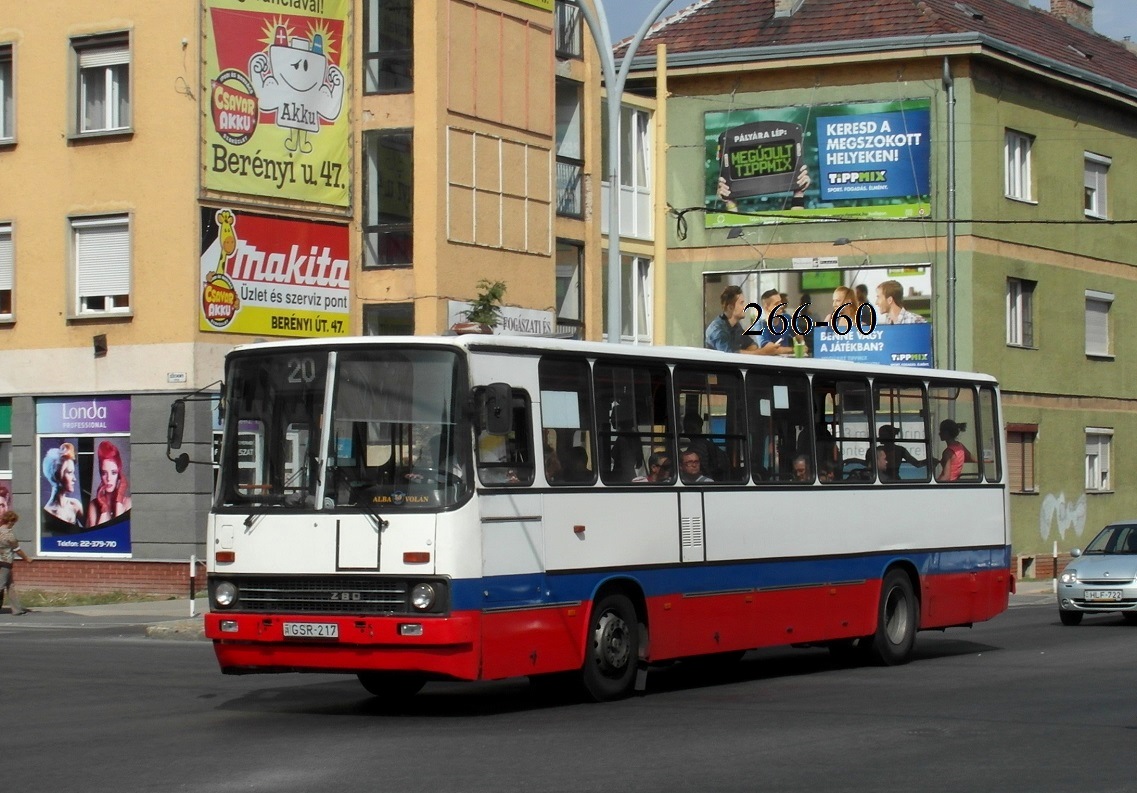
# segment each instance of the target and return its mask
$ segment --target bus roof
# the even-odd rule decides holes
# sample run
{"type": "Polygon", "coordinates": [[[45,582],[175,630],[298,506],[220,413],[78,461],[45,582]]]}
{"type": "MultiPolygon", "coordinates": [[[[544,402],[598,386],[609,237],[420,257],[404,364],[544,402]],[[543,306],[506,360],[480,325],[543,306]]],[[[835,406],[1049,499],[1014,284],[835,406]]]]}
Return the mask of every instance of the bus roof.
{"type": "Polygon", "coordinates": [[[789,356],[758,356],[681,346],[615,344],[528,336],[502,336],[482,334],[435,336],[358,336],[259,342],[235,347],[230,354],[245,354],[293,348],[340,348],[356,346],[447,346],[478,353],[560,353],[593,356],[607,356],[714,364],[730,363],[739,365],[802,369],[806,371],[840,372],[917,378],[952,379],[995,384],[996,378],[988,374],[931,368],[903,367],[852,363],[838,359],[796,358],[789,356]]]}

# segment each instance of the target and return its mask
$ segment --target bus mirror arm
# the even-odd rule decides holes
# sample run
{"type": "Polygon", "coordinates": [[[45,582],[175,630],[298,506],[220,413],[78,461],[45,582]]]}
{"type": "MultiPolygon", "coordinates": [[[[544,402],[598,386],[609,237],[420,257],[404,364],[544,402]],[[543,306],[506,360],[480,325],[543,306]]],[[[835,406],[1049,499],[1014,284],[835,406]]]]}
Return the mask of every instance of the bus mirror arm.
{"type": "Polygon", "coordinates": [[[190,464],[213,465],[213,460],[201,461],[191,460],[189,454],[184,452],[175,457],[170,452],[180,449],[183,443],[185,422],[186,403],[191,402],[213,400],[213,395],[205,392],[223,382],[218,380],[174,401],[171,406],[167,429],[167,446],[166,453],[167,459],[175,464],[175,470],[179,473],[184,472],[190,464]]]}

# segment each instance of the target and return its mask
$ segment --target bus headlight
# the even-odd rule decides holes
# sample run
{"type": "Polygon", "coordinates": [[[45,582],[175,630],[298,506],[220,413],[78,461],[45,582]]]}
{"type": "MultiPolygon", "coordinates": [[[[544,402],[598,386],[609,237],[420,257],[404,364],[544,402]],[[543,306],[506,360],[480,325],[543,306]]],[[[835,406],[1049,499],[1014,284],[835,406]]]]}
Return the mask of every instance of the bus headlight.
{"type": "Polygon", "coordinates": [[[436,598],[435,588],[431,584],[425,583],[419,583],[413,587],[411,594],[411,603],[414,609],[421,611],[429,610],[434,605],[436,598]]]}
{"type": "Polygon", "coordinates": [[[214,590],[214,600],[217,606],[225,608],[230,606],[237,600],[237,586],[229,581],[224,581],[217,584],[214,590]]]}

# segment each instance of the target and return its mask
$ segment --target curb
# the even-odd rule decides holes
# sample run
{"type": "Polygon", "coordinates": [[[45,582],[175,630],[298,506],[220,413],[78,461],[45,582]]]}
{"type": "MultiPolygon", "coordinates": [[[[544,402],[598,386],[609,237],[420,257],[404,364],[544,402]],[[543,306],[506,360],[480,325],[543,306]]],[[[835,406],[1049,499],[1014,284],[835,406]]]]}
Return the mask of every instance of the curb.
{"type": "Polygon", "coordinates": [[[188,619],[164,622],[147,626],[145,633],[148,638],[182,640],[198,640],[205,641],[204,624],[202,618],[190,618],[188,619]]]}

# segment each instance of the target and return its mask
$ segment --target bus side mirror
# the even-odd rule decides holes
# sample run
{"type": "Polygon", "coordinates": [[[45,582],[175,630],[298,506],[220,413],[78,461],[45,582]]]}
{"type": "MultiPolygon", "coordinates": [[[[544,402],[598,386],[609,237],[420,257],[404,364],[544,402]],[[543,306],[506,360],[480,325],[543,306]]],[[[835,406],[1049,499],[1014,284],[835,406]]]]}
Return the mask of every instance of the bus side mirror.
{"type": "Polygon", "coordinates": [[[185,416],[185,402],[182,398],[172,403],[167,430],[167,449],[166,454],[168,459],[175,463],[175,469],[179,474],[186,470],[190,462],[188,453],[183,453],[173,458],[170,452],[180,448],[183,440],[185,416]]]}
{"type": "Polygon", "coordinates": [[[179,399],[172,402],[167,430],[167,451],[181,448],[183,438],[185,417],[185,404],[184,400],[179,399]]]}
{"type": "Polygon", "coordinates": [[[480,396],[479,413],[482,427],[489,433],[495,435],[508,435],[512,430],[512,387],[506,383],[493,383],[484,388],[480,396]]]}

